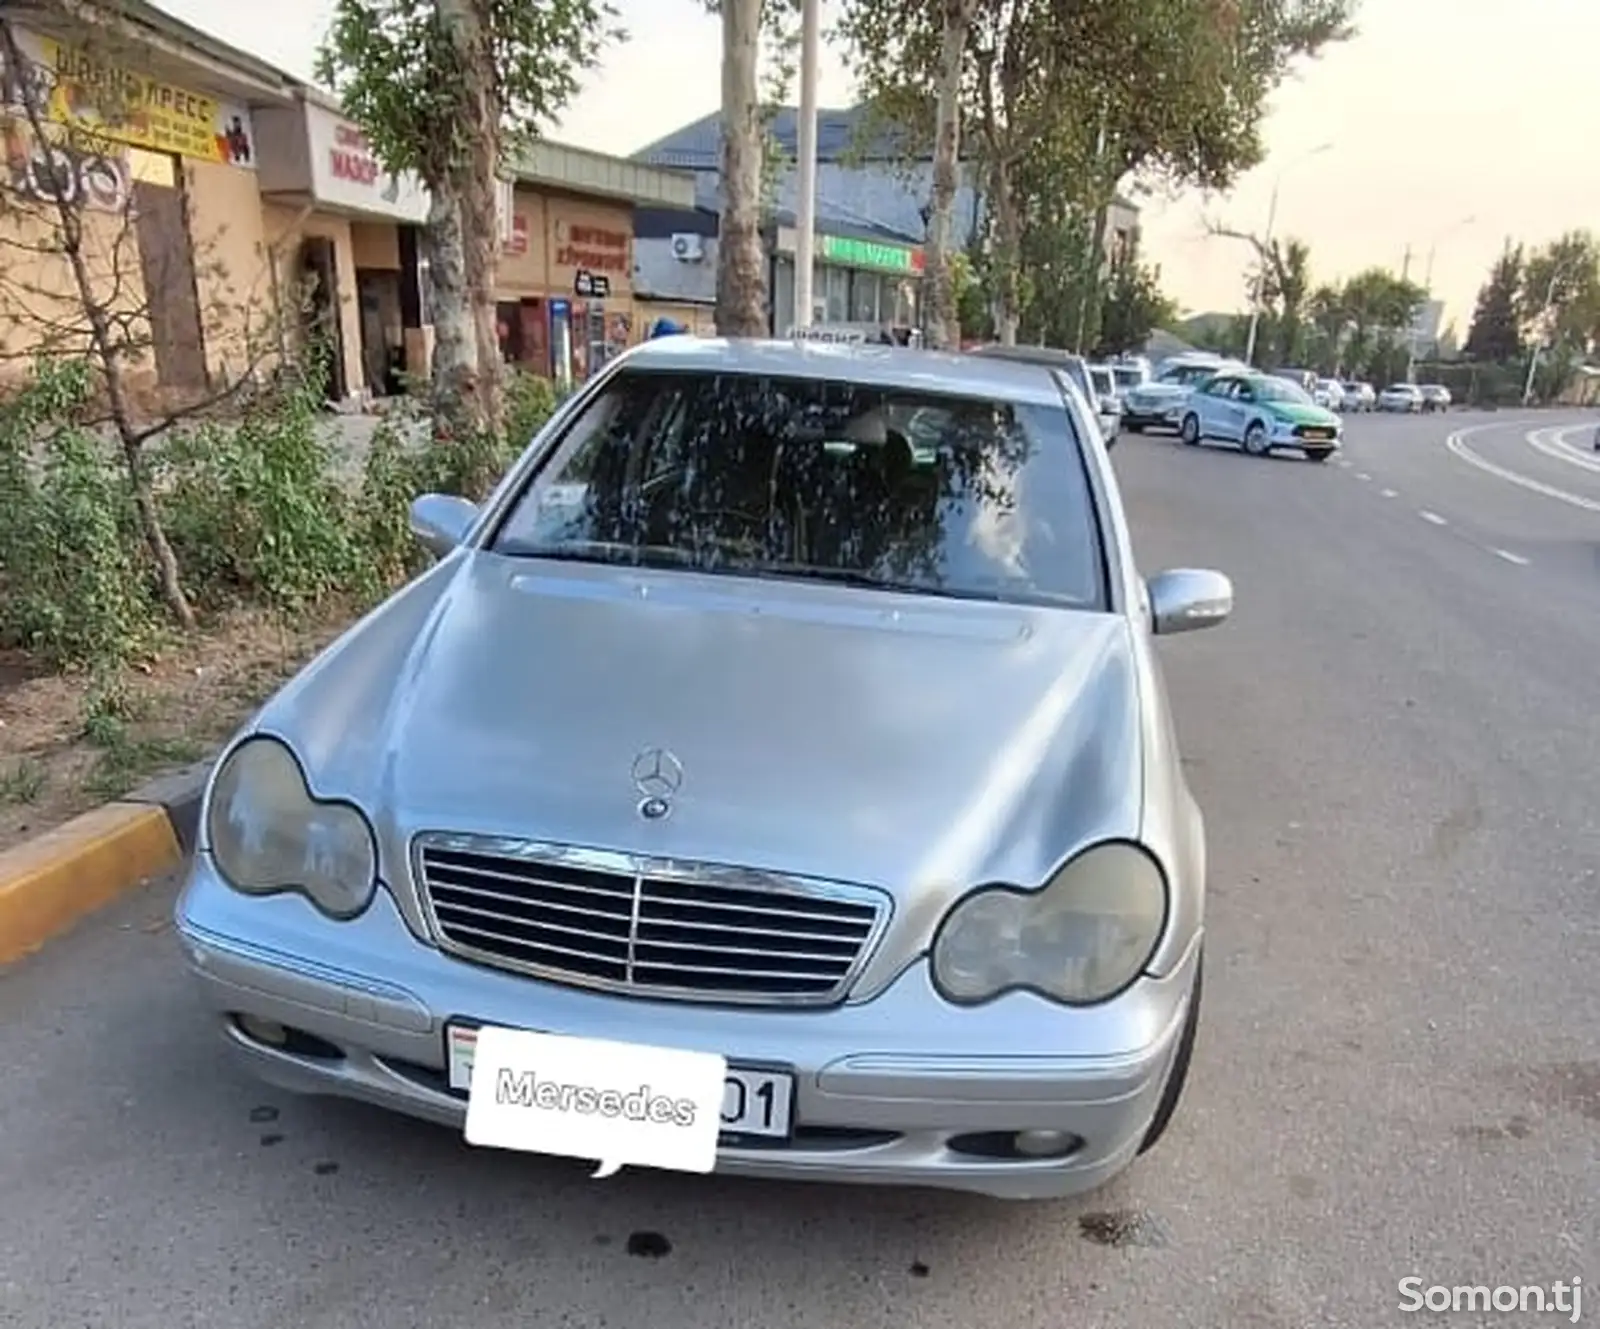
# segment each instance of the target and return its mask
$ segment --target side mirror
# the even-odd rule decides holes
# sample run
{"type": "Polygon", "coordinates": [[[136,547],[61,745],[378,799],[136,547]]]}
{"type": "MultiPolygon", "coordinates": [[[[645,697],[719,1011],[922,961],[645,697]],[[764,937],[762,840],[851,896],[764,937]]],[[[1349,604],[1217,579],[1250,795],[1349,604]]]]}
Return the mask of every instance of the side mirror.
{"type": "Polygon", "coordinates": [[[1148,585],[1153,631],[1159,635],[1168,635],[1216,626],[1230,617],[1233,605],[1232,581],[1222,573],[1201,569],[1171,569],[1150,578],[1148,585]]]}
{"type": "Polygon", "coordinates": [[[478,505],[458,496],[439,494],[427,494],[415,499],[411,506],[410,521],[412,534],[422,545],[439,557],[444,557],[460,544],[478,516],[478,505]]]}

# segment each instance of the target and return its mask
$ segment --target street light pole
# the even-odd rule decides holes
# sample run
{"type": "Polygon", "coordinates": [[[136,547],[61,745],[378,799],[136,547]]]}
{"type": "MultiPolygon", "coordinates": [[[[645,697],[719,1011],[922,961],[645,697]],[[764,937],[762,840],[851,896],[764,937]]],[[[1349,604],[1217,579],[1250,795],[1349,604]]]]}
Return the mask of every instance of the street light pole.
{"type": "MultiPolygon", "coordinates": [[[[1530,404],[1537,365],[1539,360],[1540,339],[1536,339],[1530,350],[1529,364],[1522,396],[1522,404],[1525,408],[1530,404]]],[[[1541,324],[1548,313],[1554,299],[1554,291],[1564,269],[1557,264],[1553,269],[1541,309],[1541,324]]]]}
{"type": "Polygon", "coordinates": [[[1245,354],[1245,364],[1253,366],[1264,294],[1268,256],[1271,252],[1272,237],[1282,176],[1282,172],[1274,182],[1270,200],[1266,227],[1258,261],[1258,270],[1253,292],[1252,307],[1245,354]]]}
{"type": "Polygon", "coordinates": [[[802,330],[810,328],[813,322],[815,254],[817,149],[817,92],[820,32],[820,0],[802,0],[802,29],[798,138],[798,195],[796,213],[795,277],[794,285],[795,327],[802,330]]]}
{"type": "Polygon", "coordinates": [[[1253,366],[1265,289],[1266,271],[1270,253],[1281,184],[1284,177],[1292,167],[1331,148],[1332,143],[1323,143],[1290,162],[1280,171],[1275,179],[1270,199],[1266,228],[1258,256],[1259,266],[1252,298],[1252,307],[1244,363],[1253,366]]]}

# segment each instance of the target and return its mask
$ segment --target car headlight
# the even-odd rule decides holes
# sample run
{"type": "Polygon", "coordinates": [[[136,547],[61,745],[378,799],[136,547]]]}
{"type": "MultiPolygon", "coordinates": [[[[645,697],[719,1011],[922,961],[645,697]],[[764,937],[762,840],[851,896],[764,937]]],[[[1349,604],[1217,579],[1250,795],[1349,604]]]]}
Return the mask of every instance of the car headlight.
{"type": "Polygon", "coordinates": [[[1042,889],[1027,892],[1007,887],[986,887],[960,902],[945,917],[932,948],[932,970],[935,983],[946,999],[958,1004],[977,1004],[1014,989],[1029,989],[1065,1005],[1093,1005],[1117,995],[1135,980],[1155,950],[1167,918],[1168,894],[1164,872],[1147,852],[1129,842],[1107,842],[1090,848],[1068,861],[1042,889]]]}
{"type": "Polygon", "coordinates": [[[359,915],[372,900],[378,876],[375,837],[366,816],[347,802],[317,800],[310,791],[301,766],[287,746],[274,738],[259,737],[246,740],[225,759],[213,782],[207,816],[209,846],[218,871],[233,889],[250,896],[300,892],[324,913],[339,920],[359,915]]]}

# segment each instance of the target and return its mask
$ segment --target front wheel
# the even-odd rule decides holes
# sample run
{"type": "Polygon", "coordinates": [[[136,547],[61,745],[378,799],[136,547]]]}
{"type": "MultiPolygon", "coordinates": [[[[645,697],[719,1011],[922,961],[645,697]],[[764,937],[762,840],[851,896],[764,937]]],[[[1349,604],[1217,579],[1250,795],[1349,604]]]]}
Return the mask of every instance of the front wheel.
{"type": "Polygon", "coordinates": [[[1191,413],[1184,416],[1180,428],[1180,439],[1185,445],[1194,446],[1200,442],[1200,423],[1197,415],[1191,413]]]}
{"type": "Polygon", "coordinates": [[[1267,429],[1261,421],[1255,421],[1247,428],[1243,441],[1243,445],[1245,452],[1252,456],[1260,457],[1266,455],[1269,450],[1269,443],[1267,429]]]}

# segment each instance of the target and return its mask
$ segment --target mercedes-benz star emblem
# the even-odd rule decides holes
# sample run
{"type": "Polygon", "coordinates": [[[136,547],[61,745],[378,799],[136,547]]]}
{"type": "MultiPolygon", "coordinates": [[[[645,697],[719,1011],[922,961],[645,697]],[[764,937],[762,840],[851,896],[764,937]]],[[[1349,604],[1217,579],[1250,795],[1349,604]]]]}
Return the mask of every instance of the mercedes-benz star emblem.
{"type": "Polygon", "coordinates": [[[665,817],[671,810],[670,798],[680,789],[683,779],[683,767],[674,754],[664,748],[647,748],[640,752],[634,760],[631,773],[634,786],[642,798],[639,808],[640,815],[650,820],[657,820],[665,817]]]}

